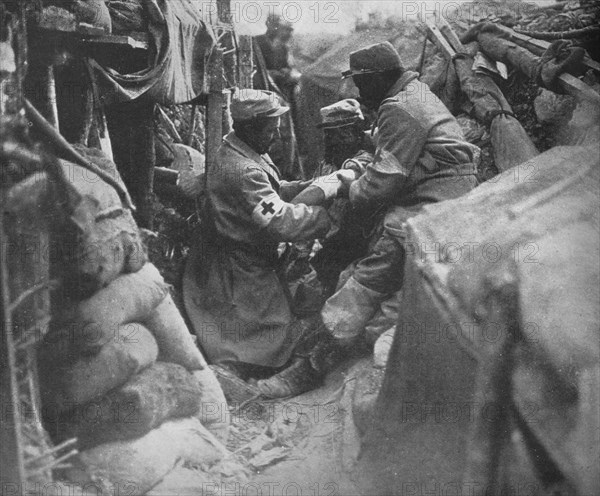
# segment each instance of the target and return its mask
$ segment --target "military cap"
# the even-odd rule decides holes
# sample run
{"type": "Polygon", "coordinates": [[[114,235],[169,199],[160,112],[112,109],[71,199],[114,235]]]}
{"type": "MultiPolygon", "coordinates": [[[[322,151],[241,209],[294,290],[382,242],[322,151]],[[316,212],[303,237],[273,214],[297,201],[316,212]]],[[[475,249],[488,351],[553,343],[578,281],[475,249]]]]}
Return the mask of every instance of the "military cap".
{"type": "Polygon", "coordinates": [[[293,30],[293,23],[290,21],[284,18],[280,15],[276,13],[270,13],[267,18],[266,22],[266,26],[269,28],[289,29],[293,30]]]}
{"type": "Polygon", "coordinates": [[[270,91],[250,89],[241,89],[233,96],[231,104],[231,116],[234,121],[248,121],[256,118],[273,117],[277,117],[287,112],[289,108],[280,104],[279,97],[274,93],[270,91]]]}
{"type": "Polygon", "coordinates": [[[365,47],[351,53],[349,57],[350,65],[350,70],[345,71],[341,74],[343,79],[357,75],[380,73],[396,69],[403,69],[403,63],[397,51],[390,42],[383,42],[365,47]]]}
{"type": "Polygon", "coordinates": [[[353,124],[357,122],[364,121],[364,117],[360,108],[360,104],[354,99],[345,99],[320,109],[321,119],[321,123],[316,126],[320,128],[337,128],[353,124]]]}

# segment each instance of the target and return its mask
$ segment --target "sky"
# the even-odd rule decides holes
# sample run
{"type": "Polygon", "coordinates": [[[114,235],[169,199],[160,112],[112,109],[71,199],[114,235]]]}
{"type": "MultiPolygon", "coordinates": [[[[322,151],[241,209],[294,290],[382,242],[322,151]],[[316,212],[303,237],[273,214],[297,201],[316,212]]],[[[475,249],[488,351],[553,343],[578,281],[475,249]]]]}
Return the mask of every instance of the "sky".
{"type": "MultiPolygon", "coordinates": [[[[237,32],[241,34],[257,35],[264,32],[266,16],[271,12],[276,12],[286,19],[292,22],[297,33],[317,33],[321,32],[340,33],[349,32],[354,26],[357,19],[367,19],[370,12],[378,11],[384,15],[393,14],[407,20],[417,20],[420,15],[428,15],[434,12],[441,13],[447,17],[464,2],[460,0],[386,0],[285,0],[281,1],[261,0],[231,0],[232,14],[237,32]]],[[[552,4],[554,0],[535,0],[536,5],[552,4]]]]}

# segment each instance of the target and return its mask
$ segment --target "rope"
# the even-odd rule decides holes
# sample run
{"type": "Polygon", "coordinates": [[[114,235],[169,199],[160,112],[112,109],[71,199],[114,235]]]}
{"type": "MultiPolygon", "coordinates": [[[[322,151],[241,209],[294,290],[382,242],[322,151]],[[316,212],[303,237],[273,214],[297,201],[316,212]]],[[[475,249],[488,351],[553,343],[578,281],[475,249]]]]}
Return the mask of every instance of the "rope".
{"type": "Polygon", "coordinates": [[[588,27],[573,30],[556,32],[542,31],[529,31],[517,28],[513,28],[516,33],[525,35],[542,40],[551,40],[570,39],[583,38],[590,35],[596,35],[600,34],[600,27],[596,26],[586,26],[588,27]]]}
{"type": "Polygon", "coordinates": [[[516,119],[516,117],[513,112],[506,110],[500,109],[498,110],[492,110],[487,112],[485,118],[486,124],[487,122],[489,126],[490,125],[494,118],[500,115],[503,115],[508,117],[512,117],[516,119]]]}
{"type": "Polygon", "coordinates": [[[127,191],[116,179],[80,154],[71,145],[39,112],[27,99],[24,100],[25,107],[27,114],[32,121],[38,128],[41,133],[45,135],[56,148],[62,151],[67,159],[93,172],[97,175],[105,182],[111,186],[116,190],[125,206],[131,210],[136,210],[127,191]]]}

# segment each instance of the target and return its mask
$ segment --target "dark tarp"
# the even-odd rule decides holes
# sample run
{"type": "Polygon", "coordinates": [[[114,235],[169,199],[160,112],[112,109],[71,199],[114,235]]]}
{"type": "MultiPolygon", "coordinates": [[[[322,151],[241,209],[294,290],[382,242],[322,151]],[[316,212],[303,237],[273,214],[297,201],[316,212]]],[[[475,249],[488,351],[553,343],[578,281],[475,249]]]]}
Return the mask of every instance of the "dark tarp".
{"type": "Polygon", "coordinates": [[[356,98],[359,94],[351,79],[341,80],[341,73],[349,68],[349,53],[369,45],[389,40],[399,52],[407,68],[411,70],[417,69],[423,45],[424,37],[413,25],[404,24],[395,29],[372,29],[355,31],[337,42],[315,62],[303,70],[298,101],[298,124],[296,128],[300,152],[304,159],[304,171],[310,175],[323,154],[322,131],[314,126],[320,122],[320,108],[345,98],[356,98]]]}
{"type": "Polygon", "coordinates": [[[120,102],[134,100],[145,94],[155,102],[167,105],[189,102],[203,92],[204,76],[204,68],[215,42],[215,38],[210,26],[203,22],[199,11],[191,0],[145,0],[144,7],[148,20],[148,30],[150,47],[148,67],[136,72],[126,73],[107,66],[103,66],[94,60],[90,62],[98,75],[99,85],[106,103],[120,102]]]}
{"type": "Polygon", "coordinates": [[[437,494],[497,494],[508,487],[521,487],[526,493],[561,494],[599,494],[600,428],[600,351],[599,347],[600,291],[599,201],[600,157],[598,146],[582,147],[556,147],[482,185],[464,197],[426,207],[424,213],[408,221],[408,258],[400,317],[373,423],[366,437],[358,467],[366,494],[422,494],[425,488],[437,494]]]}

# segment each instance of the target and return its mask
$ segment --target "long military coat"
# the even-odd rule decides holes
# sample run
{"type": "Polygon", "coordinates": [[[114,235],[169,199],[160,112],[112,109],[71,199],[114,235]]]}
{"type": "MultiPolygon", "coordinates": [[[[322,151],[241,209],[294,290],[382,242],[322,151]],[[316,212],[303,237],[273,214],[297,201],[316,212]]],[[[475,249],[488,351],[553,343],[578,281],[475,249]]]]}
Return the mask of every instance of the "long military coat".
{"type": "Polygon", "coordinates": [[[322,237],[329,231],[331,223],[325,208],[287,203],[307,186],[311,181],[286,182],[279,179],[279,172],[267,155],[259,155],[232,132],[224,138],[216,164],[208,172],[206,218],[202,238],[194,248],[186,269],[184,281],[184,295],[186,308],[199,341],[211,362],[236,361],[266,366],[278,367],[287,363],[299,335],[298,326],[294,325],[286,288],[281,278],[277,248],[280,242],[309,240],[322,237]]]}

